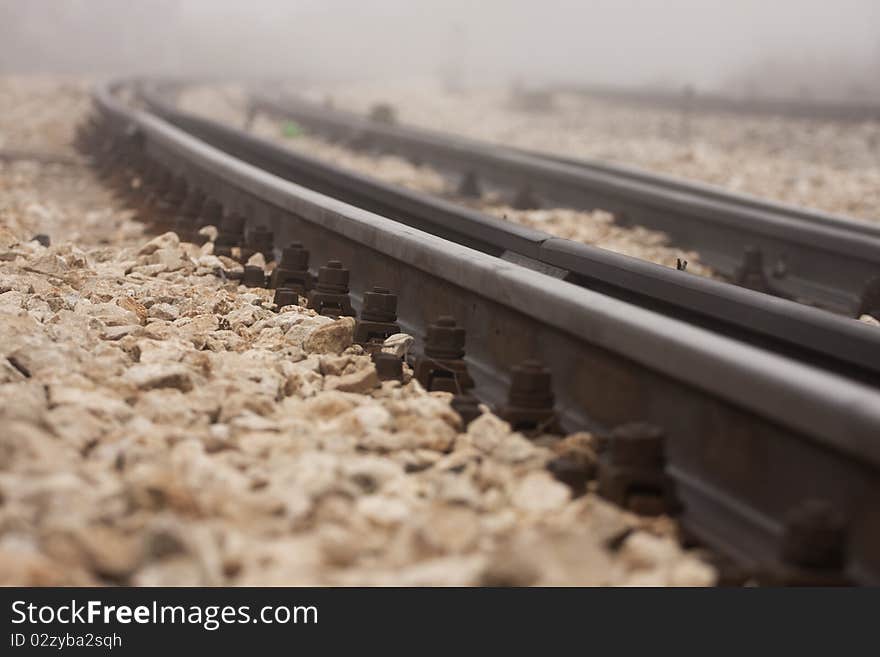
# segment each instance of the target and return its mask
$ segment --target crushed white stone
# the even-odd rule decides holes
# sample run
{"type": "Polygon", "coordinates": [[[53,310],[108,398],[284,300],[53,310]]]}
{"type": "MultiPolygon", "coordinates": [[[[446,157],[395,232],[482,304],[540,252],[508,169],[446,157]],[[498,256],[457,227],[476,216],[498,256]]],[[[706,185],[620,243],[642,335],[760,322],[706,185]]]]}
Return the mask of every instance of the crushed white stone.
{"type": "MultiPolygon", "coordinates": [[[[173,233],[149,238],[82,169],[66,171],[82,193],[55,195],[54,168],[39,164],[30,178],[0,170],[0,184],[14,186],[17,202],[4,206],[0,231],[0,537],[0,585],[241,585],[712,584],[716,573],[696,553],[679,548],[670,518],[644,520],[610,505],[591,492],[578,499],[545,472],[546,461],[574,449],[582,459],[595,459],[591,435],[530,442],[488,412],[463,431],[445,393],[427,393],[408,374],[406,383],[378,382],[370,357],[351,342],[353,323],[348,317],[335,321],[295,305],[275,313],[270,290],[246,289],[213,276],[212,243],[200,248],[181,242],[173,233]],[[28,239],[50,222],[56,231],[49,249],[28,239]],[[28,210],[26,201],[58,210],[56,220],[28,210]],[[100,206],[102,220],[88,218],[100,206]]],[[[385,346],[397,354],[409,348],[411,337],[401,334],[385,346]]]]}
{"type": "Polygon", "coordinates": [[[76,157],[70,146],[78,120],[87,113],[91,104],[88,92],[91,81],[81,78],[50,76],[22,76],[8,75],[0,77],[0,151],[30,152],[40,155],[57,155],[66,159],[76,157]]]}

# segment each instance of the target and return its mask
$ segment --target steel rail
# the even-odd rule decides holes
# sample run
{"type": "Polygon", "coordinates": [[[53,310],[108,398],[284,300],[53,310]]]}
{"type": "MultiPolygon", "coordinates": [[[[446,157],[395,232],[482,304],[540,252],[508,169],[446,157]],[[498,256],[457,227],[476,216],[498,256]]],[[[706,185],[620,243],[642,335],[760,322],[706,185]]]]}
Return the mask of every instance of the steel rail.
{"type": "Polygon", "coordinates": [[[564,239],[500,220],[439,198],[387,184],[276,145],[233,128],[178,110],[164,94],[155,89],[141,92],[149,108],[168,121],[247,162],[292,181],[414,227],[493,255],[501,256],[556,275],[574,283],[704,326],[712,330],[778,351],[856,379],[880,385],[880,331],[856,321],[804,305],[564,239]]]}
{"type": "Polygon", "coordinates": [[[512,365],[527,357],[541,358],[553,372],[557,406],[568,428],[601,428],[640,418],[664,427],[667,433],[667,462],[684,505],[682,521],[691,533],[750,568],[763,569],[778,563],[786,512],[808,498],[822,497],[847,513],[850,537],[846,574],[860,583],[880,583],[880,394],[874,389],[445,240],[305,188],[230,156],[163,120],[123,104],[109,87],[98,87],[93,97],[104,124],[120,144],[180,175],[231,210],[246,213],[251,225],[269,225],[280,242],[295,238],[306,243],[315,264],[331,257],[343,259],[352,271],[355,302],[371,285],[382,284],[398,292],[401,325],[418,337],[438,314],[454,314],[468,330],[467,357],[482,396],[491,403],[500,401],[512,365]]]}
{"type": "Polygon", "coordinates": [[[678,247],[699,251],[701,260],[732,280],[747,245],[760,249],[770,267],[783,263],[787,274],[772,283],[785,295],[844,314],[852,314],[867,281],[880,272],[880,227],[843,217],[791,207],[698,184],[692,184],[622,166],[559,159],[416,128],[382,124],[363,117],[315,105],[291,96],[277,97],[255,93],[251,109],[291,118],[322,134],[360,144],[366,144],[422,162],[428,162],[447,172],[473,172],[486,184],[505,189],[528,187],[546,204],[584,209],[602,208],[615,214],[619,221],[664,231],[678,247]]]}
{"type": "Polygon", "coordinates": [[[748,114],[824,121],[853,122],[880,121],[880,100],[844,101],[828,99],[753,97],[738,97],[716,93],[688,93],[686,88],[671,91],[659,89],[626,87],[607,85],[587,85],[561,84],[550,87],[549,92],[558,92],[626,103],[642,107],[650,106],[682,113],[698,112],[703,113],[748,114]]]}

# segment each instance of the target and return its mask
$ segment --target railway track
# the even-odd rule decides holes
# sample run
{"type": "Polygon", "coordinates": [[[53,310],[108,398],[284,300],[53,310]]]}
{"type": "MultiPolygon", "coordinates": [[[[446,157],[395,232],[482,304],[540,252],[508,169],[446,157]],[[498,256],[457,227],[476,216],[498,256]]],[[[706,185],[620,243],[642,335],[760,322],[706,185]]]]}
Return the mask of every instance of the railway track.
{"type": "MultiPolygon", "coordinates": [[[[143,93],[149,108],[165,119],[229,153],[276,175],[422,230],[491,255],[501,257],[579,285],[781,353],[852,378],[880,385],[880,331],[845,317],[753,290],[690,274],[506,222],[437,197],[387,184],[256,138],[237,129],[177,110],[168,91],[154,88],[143,93]]],[[[706,194],[718,194],[717,190],[706,188],[706,194]]],[[[670,185],[687,186],[679,181],[670,181],[670,185]]],[[[633,177],[647,175],[633,171],[633,177]]]]}
{"type": "Polygon", "coordinates": [[[517,423],[559,421],[568,430],[586,428],[610,437],[599,470],[599,487],[608,497],[639,510],[672,509],[668,486],[673,483],[687,534],[728,556],[744,571],[777,583],[880,583],[880,393],[863,383],[569,282],[413,227],[299,185],[223,151],[157,115],[132,109],[116,95],[125,85],[97,88],[94,97],[98,115],[93,131],[82,134],[102,172],[127,186],[133,174],[139,177],[155,208],[184,235],[221,216],[221,236],[278,254],[278,247],[297,239],[309,250],[311,271],[329,260],[341,261],[351,271],[350,298],[364,321],[363,304],[376,285],[396,294],[399,326],[414,336],[429,336],[427,345],[417,337],[417,350],[429,365],[460,389],[462,365],[475,382],[475,394],[517,423]],[[650,425],[611,430],[637,420],[650,425]],[[552,394],[544,388],[552,372],[552,394]],[[548,370],[526,363],[538,359],[548,370]]]}
{"type": "Polygon", "coordinates": [[[698,251],[703,261],[730,281],[853,317],[861,306],[867,283],[880,272],[880,226],[767,201],[705,185],[686,182],[619,165],[566,158],[556,158],[411,127],[384,124],[343,111],[320,107],[288,95],[281,97],[258,93],[252,97],[252,110],[290,118],[324,136],[365,148],[373,148],[430,164],[455,176],[468,172],[488,188],[493,187],[509,192],[526,190],[537,202],[552,206],[608,210],[623,224],[636,224],[665,232],[678,247],[698,251]],[[746,249],[758,250],[760,261],[746,255],[746,249]]]}
{"type": "Polygon", "coordinates": [[[678,92],[672,92],[655,89],[643,89],[596,85],[559,85],[554,91],[633,104],[640,107],[649,106],[672,111],[741,114],[764,116],[778,116],[808,120],[859,122],[880,120],[880,103],[867,101],[851,101],[847,102],[802,98],[738,98],[716,93],[698,93],[684,89],[678,92]]]}

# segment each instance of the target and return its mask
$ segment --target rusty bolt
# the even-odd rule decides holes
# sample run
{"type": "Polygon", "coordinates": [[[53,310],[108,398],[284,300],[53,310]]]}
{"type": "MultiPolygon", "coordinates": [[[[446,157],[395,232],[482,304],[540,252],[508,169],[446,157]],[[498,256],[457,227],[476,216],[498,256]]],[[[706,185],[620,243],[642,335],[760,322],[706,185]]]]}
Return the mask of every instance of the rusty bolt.
{"type": "Polygon", "coordinates": [[[142,188],[145,190],[153,190],[163,177],[166,172],[165,168],[155,160],[150,159],[147,163],[146,168],[142,176],[142,188]]]}
{"type": "Polygon", "coordinates": [[[783,254],[778,258],[776,263],[773,268],[772,274],[773,278],[778,279],[782,279],[787,277],[788,273],[788,263],[786,255],[783,254]]]}
{"type": "Polygon", "coordinates": [[[158,197],[154,207],[158,210],[158,215],[153,218],[157,229],[162,230],[172,230],[174,226],[172,219],[185,199],[188,192],[188,185],[185,179],[180,176],[172,176],[169,183],[158,197]]]}
{"type": "Polygon", "coordinates": [[[764,270],[763,263],[763,252],[758,248],[750,245],[745,247],[743,254],[743,258],[741,266],[741,271],[747,275],[762,275],[764,270]]]}
{"type": "MultiPolygon", "coordinates": [[[[209,239],[207,235],[200,234],[199,231],[202,227],[210,225],[217,227],[219,231],[223,218],[223,206],[217,200],[208,198],[203,195],[201,204],[198,210],[198,214],[191,219],[191,227],[190,241],[199,245],[205,244],[209,239]]],[[[216,250],[214,254],[221,255],[216,250]]]]}
{"type": "Polygon", "coordinates": [[[166,199],[174,194],[174,187],[175,179],[174,174],[166,169],[162,173],[153,192],[153,203],[157,205],[160,203],[164,203],[166,199]]]}
{"type": "Polygon", "coordinates": [[[297,241],[291,241],[289,245],[282,250],[282,257],[280,262],[280,266],[293,270],[307,270],[309,259],[309,251],[305,249],[302,243],[297,241]]]}
{"type": "Polygon", "coordinates": [[[277,288],[274,295],[273,301],[277,309],[279,309],[285,306],[295,305],[299,305],[299,296],[297,292],[290,288],[277,288]]]}
{"type": "Polygon", "coordinates": [[[370,108],[369,117],[372,121],[389,125],[392,125],[396,123],[396,112],[393,106],[387,103],[377,103],[370,108]]]}
{"type": "Polygon", "coordinates": [[[295,290],[298,294],[305,296],[311,287],[311,275],[308,270],[310,252],[299,242],[291,242],[282,252],[281,261],[272,273],[271,286],[276,288],[285,287],[295,290]]]}
{"type": "Polygon", "coordinates": [[[402,380],[403,372],[403,364],[401,359],[394,355],[378,351],[372,353],[372,359],[376,368],[377,373],[380,380],[402,380]]]}
{"type": "Polygon", "coordinates": [[[425,352],[427,356],[439,359],[463,359],[466,333],[464,327],[457,326],[455,318],[448,316],[440,316],[435,323],[428,326],[425,342],[425,352]]]}
{"type": "Polygon", "coordinates": [[[397,296],[388,289],[381,287],[374,287],[372,291],[364,293],[362,313],[355,332],[354,341],[364,346],[370,351],[379,351],[385,339],[401,331],[397,321],[397,296]]]}
{"type": "Polygon", "coordinates": [[[759,580],[765,584],[777,586],[848,586],[852,583],[846,573],[847,543],[848,534],[846,520],[839,515],[833,506],[825,501],[813,499],[803,502],[791,510],[786,516],[778,561],[768,564],[768,568],[760,573],[759,580]]]}
{"type": "Polygon", "coordinates": [[[179,213],[183,216],[193,220],[198,218],[202,210],[206,198],[203,192],[199,189],[194,187],[190,189],[186,197],[181,206],[179,213]]]}
{"type": "Polygon", "coordinates": [[[219,229],[223,221],[223,207],[221,203],[215,199],[207,199],[202,206],[200,214],[196,223],[199,228],[209,225],[213,225],[219,229]]]}
{"type": "Polygon", "coordinates": [[[554,407],[555,399],[552,388],[551,373],[539,360],[527,360],[513,368],[511,383],[507,403],[499,410],[499,416],[509,422],[514,430],[533,435],[539,435],[545,433],[562,433],[554,407]]]}
{"type": "Polygon", "coordinates": [[[160,163],[150,158],[147,163],[145,171],[142,177],[142,183],[145,188],[153,189],[165,175],[167,171],[160,163]]]}
{"type": "Polygon", "coordinates": [[[115,142],[110,142],[107,147],[107,150],[101,152],[98,160],[97,174],[100,179],[109,179],[117,170],[121,164],[121,154],[115,142]]]}
{"type": "Polygon", "coordinates": [[[174,177],[172,173],[166,169],[161,168],[156,177],[155,182],[152,186],[151,193],[146,202],[151,206],[157,206],[162,198],[169,194],[174,181],[174,177]]]}
{"type": "Polygon", "coordinates": [[[540,203],[529,185],[524,185],[518,189],[511,206],[520,210],[527,210],[540,208],[540,203]]]}
{"type": "Polygon", "coordinates": [[[141,198],[138,205],[140,209],[145,209],[150,206],[156,199],[155,195],[167,172],[161,165],[154,161],[150,161],[148,164],[144,173],[140,178],[140,183],[139,187],[133,187],[133,190],[141,193],[141,198]]]}
{"type": "Polygon", "coordinates": [[[215,241],[214,248],[215,255],[220,255],[231,256],[233,248],[242,246],[245,223],[245,219],[242,215],[233,212],[224,216],[218,231],[218,235],[215,241]]]}
{"type": "Polygon", "coordinates": [[[250,248],[255,252],[261,253],[267,261],[274,259],[274,236],[272,232],[267,230],[265,226],[260,225],[254,228],[249,235],[248,241],[250,248]]]}
{"type": "Polygon", "coordinates": [[[242,281],[242,284],[248,287],[265,287],[266,283],[266,278],[263,268],[259,266],[249,265],[244,266],[244,273],[242,281]]]}
{"type": "Polygon", "coordinates": [[[319,268],[318,278],[315,287],[309,294],[309,307],[313,308],[320,314],[332,317],[349,316],[356,316],[349,299],[349,271],[337,260],[329,260],[326,265],[319,268]]]}
{"type": "Polygon", "coordinates": [[[191,188],[178,213],[177,221],[175,223],[175,232],[185,241],[192,241],[197,229],[196,224],[199,215],[205,200],[204,194],[196,188],[191,188]]]}
{"type": "Polygon", "coordinates": [[[389,289],[376,286],[371,291],[364,294],[362,317],[370,321],[377,322],[392,323],[396,321],[397,317],[397,297],[389,289]]]}
{"type": "Polygon", "coordinates": [[[737,285],[757,291],[781,297],[788,298],[775,285],[770,282],[765,272],[763,253],[759,248],[752,246],[746,246],[742,262],[735,272],[734,281],[737,285]]]}
{"type": "Polygon", "coordinates": [[[665,434],[659,427],[646,423],[630,423],[618,427],[613,431],[608,451],[611,457],[613,465],[628,467],[642,467],[658,469],[663,467],[665,462],[664,451],[665,434]]]}
{"type": "Polygon", "coordinates": [[[467,394],[463,394],[454,396],[451,402],[451,406],[461,418],[464,429],[474,420],[482,414],[479,405],[479,401],[471,395],[467,394]]]}
{"type": "Polygon", "coordinates": [[[348,269],[344,268],[342,264],[339,260],[330,260],[323,266],[319,268],[319,272],[316,289],[329,293],[348,293],[349,289],[348,287],[350,275],[348,269]]]}
{"type": "Polygon", "coordinates": [[[458,188],[458,194],[463,197],[468,198],[480,198],[482,195],[482,191],[476,172],[470,170],[465,173],[460,182],[458,188]]]}
{"type": "Polygon", "coordinates": [[[173,177],[171,184],[167,189],[165,194],[161,197],[161,201],[169,208],[177,208],[182,205],[186,198],[188,193],[188,184],[185,178],[181,176],[173,177]]]}
{"type": "Polygon", "coordinates": [[[225,232],[235,236],[237,238],[243,234],[245,225],[245,219],[241,214],[233,212],[225,215],[222,219],[221,225],[217,228],[221,233],[225,232]]]}
{"type": "Polygon", "coordinates": [[[570,456],[566,455],[553,458],[546,466],[547,470],[553,475],[556,480],[567,485],[571,488],[573,496],[578,497],[586,492],[587,483],[592,474],[592,469],[589,465],[570,456]]]}
{"type": "Polygon", "coordinates": [[[813,569],[841,569],[845,562],[847,533],[845,521],[829,503],[819,500],[808,500],[793,509],[786,517],[784,534],[782,544],[782,558],[788,563],[799,567],[813,569]]]}
{"type": "Polygon", "coordinates": [[[868,281],[862,291],[856,316],[869,315],[880,320],[880,276],[875,276],[868,281]]]}
{"type": "Polygon", "coordinates": [[[457,325],[455,319],[450,316],[441,316],[434,323],[429,325],[425,336],[424,356],[417,358],[415,364],[415,377],[427,391],[443,391],[459,394],[465,393],[475,385],[467,370],[467,366],[464,361],[465,329],[457,325]]]}
{"type": "Polygon", "coordinates": [[[645,423],[631,423],[614,428],[607,448],[599,460],[599,493],[616,504],[642,515],[655,515],[676,510],[676,506],[672,481],[665,471],[665,433],[658,427],[645,423]]]}
{"type": "Polygon", "coordinates": [[[513,375],[509,398],[511,402],[519,406],[534,408],[552,408],[554,400],[550,371],[538,360],[531,359],[525,361],[520,365],[513,368],[513,375]]]}

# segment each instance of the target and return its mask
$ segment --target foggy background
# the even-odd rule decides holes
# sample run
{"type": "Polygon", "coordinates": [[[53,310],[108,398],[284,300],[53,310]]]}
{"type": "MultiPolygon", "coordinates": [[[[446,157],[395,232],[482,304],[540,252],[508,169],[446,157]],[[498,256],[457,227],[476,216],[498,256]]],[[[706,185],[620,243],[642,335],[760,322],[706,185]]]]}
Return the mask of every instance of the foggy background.
{"type": "Polygon", "coordinates": [[[543,1],[509,0],[247,0],[0,0],[0,74],[19,72],[205,75],[228,78],[267,77],[342,80],[428,76],[454,79],[463,84],[508,84],[515,80],[531,86],[558,82],[670,88],[691,84],[697,90],[743,95],[880,100],[880,0],[622,0],[543,1]]]}

